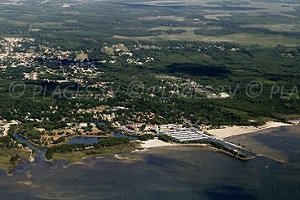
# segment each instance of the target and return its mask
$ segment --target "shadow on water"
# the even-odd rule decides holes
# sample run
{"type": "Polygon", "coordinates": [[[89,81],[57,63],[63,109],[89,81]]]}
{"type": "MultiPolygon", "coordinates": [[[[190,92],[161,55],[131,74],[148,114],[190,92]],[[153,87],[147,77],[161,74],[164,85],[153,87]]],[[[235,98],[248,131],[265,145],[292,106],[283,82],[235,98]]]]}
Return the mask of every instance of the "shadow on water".
{"type": "Polygon", "coordinates": [[[170,158],[157,156],[153,155],[149,155],[144,158],[145,163],[151,165],[164,168],[169,168],[170,165],[175,166],[181,165],[182,166],[186,165],[187,163],[184,162],[177,159],[170,158]]]}
{"type": "Polygon", "coordinates": [[[223,185],[217,185],[217,186],[203,190],[205,191],[202,193],[210,199],[215,200],[252,200],[256,199],[255,196],[252,195],[247,193],[242,187],[233,186],[223,185]]]}

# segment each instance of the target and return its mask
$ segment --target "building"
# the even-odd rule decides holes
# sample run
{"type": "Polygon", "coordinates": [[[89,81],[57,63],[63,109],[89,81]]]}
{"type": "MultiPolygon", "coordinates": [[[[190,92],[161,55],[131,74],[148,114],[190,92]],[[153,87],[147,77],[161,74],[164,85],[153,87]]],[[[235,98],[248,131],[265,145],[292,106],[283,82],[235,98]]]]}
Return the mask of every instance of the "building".
{"type": "Polygon", "coordinates": [[[198,141],[208,139],[209,137],[208,135],[201,131],[194,128],[184,128],[176,127],[178,128],[174,128],[167,130],[160,130],[159,134],[164,134],[169,136],[180,142],[198,141]]]}
{"type": "Polygon", "coordinates": [[[4,135],[5,128],[4,127],[0,127],[0,137],[3,137],[4,135]]]}

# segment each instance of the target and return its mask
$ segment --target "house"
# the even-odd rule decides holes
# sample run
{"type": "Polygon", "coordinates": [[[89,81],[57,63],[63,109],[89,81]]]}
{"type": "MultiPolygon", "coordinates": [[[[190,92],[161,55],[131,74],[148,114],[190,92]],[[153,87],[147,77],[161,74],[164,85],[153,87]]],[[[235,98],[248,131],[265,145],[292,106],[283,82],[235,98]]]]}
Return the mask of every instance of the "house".
{"type": "Polygon", "coordinates": [[[143,124],[141,123],[132,123],[134,124],[130,124],[126,125],[126,128],[133,130],[137,130],[143,126],[143,124]]]}
{"type": "Polygon", "coordinates": [[[16,125],[20,124],[19,123],[18,121],[13,120],[8,123],[4,122],[3,121],[0,125],[0,137],[6,136],[7,135],[9,130],[11,126],[16,125]]]}
{"type": "Polygon", "coordinates": [[[158,128],[158,126],[156,125],[154,125],[150,124],[152,125],[146,125],[144,129],[146,131],[151,131],[156,132],[158,128]]]}

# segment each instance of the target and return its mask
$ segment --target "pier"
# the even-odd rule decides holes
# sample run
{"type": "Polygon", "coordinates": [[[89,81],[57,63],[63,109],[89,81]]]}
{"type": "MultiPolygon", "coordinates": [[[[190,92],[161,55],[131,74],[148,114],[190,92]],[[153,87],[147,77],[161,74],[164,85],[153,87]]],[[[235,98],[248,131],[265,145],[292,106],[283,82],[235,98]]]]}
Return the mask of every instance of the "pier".
{"type": "Polygon", "coordinates": [[[235,144],[229,142],[217,137],[209,135],[202,131],[195,128],[186,128],[174,126],[175,127],[171,127],[163,126],[158,132],[158,134],[163,134],[175,139],[173,140],[179,143],[205,143],[209,144],[218,149],[220,149],[241,158],[245,158],[245,159],[254,157],[255,155],[256,154],[246,149],[235,144]]]}

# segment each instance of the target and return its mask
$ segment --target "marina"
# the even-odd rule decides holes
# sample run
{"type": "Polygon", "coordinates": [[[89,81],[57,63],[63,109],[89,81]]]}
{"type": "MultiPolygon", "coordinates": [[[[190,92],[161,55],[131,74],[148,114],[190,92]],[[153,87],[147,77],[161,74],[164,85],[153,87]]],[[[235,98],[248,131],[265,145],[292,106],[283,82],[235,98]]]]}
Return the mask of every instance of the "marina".
{"type": "Polygon", "coordinates": [[[234,155],[238,157],[245,158],[249,159],[254,157],[255,155],[256,154],[242,147],[224,140],[220,138],[206,134],[204,131],[199,130],[195,128],[186,128],[176,125],[177,126],[167,125],[161,127],[158,133],[160,135],[166,135],[172,138],[175,142],[180,143],[202,143],[206,144],[207,143],[212,145],[213,147],[224,150],[224,151],[234,155]]]}

